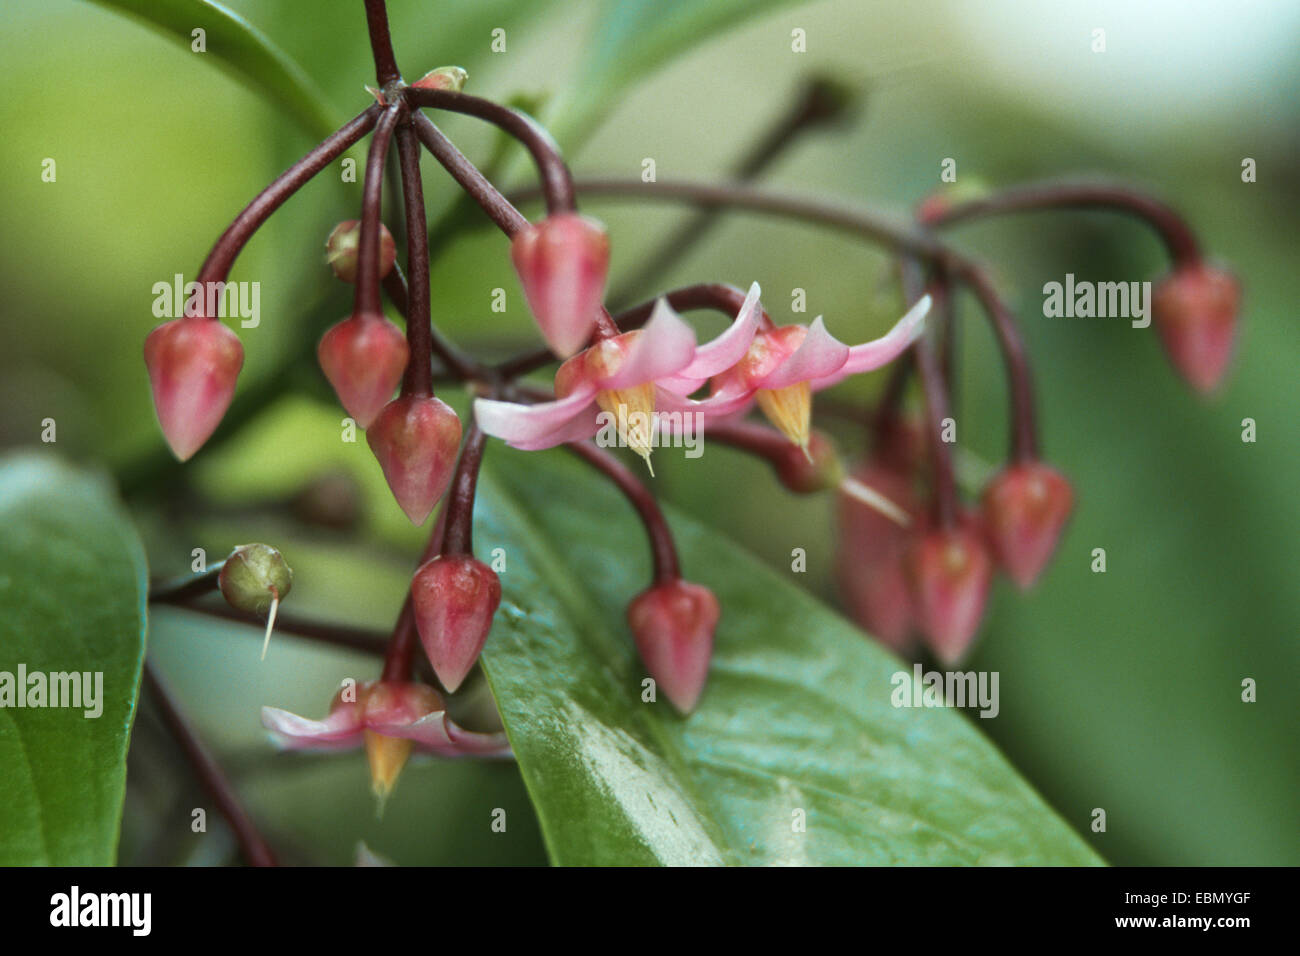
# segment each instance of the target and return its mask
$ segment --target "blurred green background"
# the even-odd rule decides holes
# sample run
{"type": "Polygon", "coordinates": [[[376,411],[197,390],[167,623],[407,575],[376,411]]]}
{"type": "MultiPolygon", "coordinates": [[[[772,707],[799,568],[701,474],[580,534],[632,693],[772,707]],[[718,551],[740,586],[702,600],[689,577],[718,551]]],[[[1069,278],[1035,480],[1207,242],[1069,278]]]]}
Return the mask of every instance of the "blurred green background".
{"type": "MultiPolygon", "coordinates": [[[[700,43],[670,31],[654,56],[674,56],[665,69],[649,69],[661,16],[643,2],[391,2],[396,51],[409,79],[447,62],[469,69],[469,91],[496,98],[531,96],[559,135],[576,174],[638,175],[651,157],[661,178],[721,178],[791,103],[810,74],[829,75],[860,90],[866,104],[846,127],[801,139],[764,177],[779,188],[876,205],[900,215],[937,186],[942,159],[956,159],[959,184],[998,184],[1091,172],[1149,187],[1187,215],[1207,249],[1238,272],[1246,292],[1240,352],[1230,385],[1210,403],[1194,399],[1167,367],[1153,334],[1119,321],[1042,319],[1040,289],[1049,280],[1154,280],[1165,265],[1153,235],[1128,219],[1100,214],[1044,214],[963,228],[953,241],[991,264],[1019,312],[1036,367],[1045,454],[1073,480],[1080,504],[1053,568],[1027,598],[998,583],[972,667],[1001,672],[1001,716],[978,723],[1060,812],[1113,864],[1300,863],[1297,630],[1300,511],[1295,499],[1297,447],[1296,235],[1300,8],[1293,4],[949,2],[768,4],[700,43]],[[1096,807],[1107,809],[1108,832],[1085,832],[1096,807]],[[1240,702],[1241,680],[1257,680],[1259,703],[1240,702]],[[1089,572],[1094,547],[1107,549],[1107,574],[1089,572]],[[1242,158],[1257,160],[1258,183],[1240,181],[1242,158]],[[1244,417],[1258,422],[1258,442],[1240,441],[1244,417]],[[489,51],[493,28],[506,30],[506,53],[489,51]],[[806,31],[807,53],[791,52],[793,29],[806,31]],[[1091,51],[1093,28],[1106,30],[1106,52],[1091,51]],[[611,55],[628,75],[599,72],[611,55]]],[[[194,53],[131,21],[80,0],[11,0],[0,14],[0,151],[7,227],[0,231],[0,444],[39,444],[42,418],[56,418],[60,451],[114,470],[128,485],[156,574],[185,571],[195,546],[215,557],[242,540],[272,540],[297,570],[293,605],[301,613],[387,628],[421,537],[399,514],[365,445],[339,442],[338,412],[312,362],[289,361],[349,308],[323,261],[322,244],[334,222],[357,216],[360,189],[329,169],[272,219],[242,253],[231,278],[261,282],[261,327],[240,332],[248,354],[240,388],[274,394],[239,434],[181,468],[166,467],[140,354],[157,282],[193,273],[233,214],[314,140],[300,123],[222,71],[213,52],[194,53]],[[304,527],[274,504],[330,468],[354,474],[361,487],[361,527],[351,532],[304,527]],[[57,182],[41,182],[44,158],[57,160],[57,182]]],[[[263,703],[317,715],[342,676],[367,676],[369,663],[279,638],[264,668],[246,667],[248,630],[168,610],[155,616],[149,650],[233,771],[259,819],[303,861],[351,862],[358,840],[397,863],[545,861],[521,783],[512,767],[427,762],[409,769],[381,824],[374,820],[361,757],[274,757],[256,716],[263,703]],[[509,833],[490,833],[491,808],[507,808],[509,833]]],[[[788,322],[795,287],[841,339],[859,341],[886,329],[897,307],[889,258],[840,235],[745,214],[730,216],[660,283],[760,281],[774,319],[788,322]]],[[[791,548],[808,550],[805,586],[833,600],[831,510],[827,499],[791,499],[759,464],[715,448],[695,467],[658,455],[656,489],[788,572],[791,548]]],[[[535,340],[500,235],[482,230],[450,239],[433,265],[434,320],[457,340],[492,355],[535,340]],[[507,289],[507,313],[489,311],[493,288],[507,289]]],[[[341,120],[365,107],[372,76],[360,2],[321,4],[233,0],[230,4],[281,46],[322,90],[324,110],[341,120]]],[[[193,800],[165,735],[146,710],[136,727],[122,862],[170,862],[193,800]]],[[[1005,443],[1005,400],[997,354],[978,313],[964,301],[958,436],[980,458],[995,463],[1005,443]]],[[[611,228],[615,288],[683,217],[683,208],[586,201],[611,228]]],[[[468,118],[448,117],[441,127],[474,159],[490,155],[495,138],[468,118]]],[[[455,197],[448,180],[427,160],[425,194],[434,213],[455,197]]],[[[879,375],[840,388],[838,399],[869,400],[879,375]]],[[[861,446],[857,427],[824,419],[848,449],[861,446]]],[[[195,841],[182,859],[219,860],[220,847],[195,841]]],[[[526,185],[530,170],[514,156],[507,179],[526,185]]],[[[700,317],[702,334],[721,328],[719,317],[700,317]]]]}

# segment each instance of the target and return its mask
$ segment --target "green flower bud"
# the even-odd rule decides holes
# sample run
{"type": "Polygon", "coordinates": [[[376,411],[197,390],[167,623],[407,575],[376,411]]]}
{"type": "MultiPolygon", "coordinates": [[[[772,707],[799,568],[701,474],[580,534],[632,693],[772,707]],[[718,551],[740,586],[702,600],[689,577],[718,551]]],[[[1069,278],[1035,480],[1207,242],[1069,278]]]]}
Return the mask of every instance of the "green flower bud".
{"type": "Polygon", "coordinates": [[[227,602],[237,609],[259,614],[268,613],[274,600],[283,600],[292,587],[292,572],[279,551],[265,544],[256,543],[238,546],[225,561],[219,576],[219,587],[227,602]]]}

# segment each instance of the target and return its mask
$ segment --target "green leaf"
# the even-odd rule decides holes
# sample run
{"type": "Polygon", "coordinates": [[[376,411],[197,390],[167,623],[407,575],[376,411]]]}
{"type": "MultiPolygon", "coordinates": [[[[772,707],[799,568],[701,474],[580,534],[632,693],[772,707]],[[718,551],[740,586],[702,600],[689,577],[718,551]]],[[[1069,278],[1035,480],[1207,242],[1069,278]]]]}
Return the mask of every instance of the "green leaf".
{"type": "Polygon", "coordinates": [[[580,137],[617,103],[618,97],[627,87],[726,28],[735,28],[748,18],[767,12],[791,0],[709,0],[708,4],[692,0],[604,0],[588,42],[585,62],[579,73],[576,100],[550,112],[555,119],[552,131],[562,143],[580,137]]]}
{"type": "Polygon", "coordinates": [[[199,27],[205,31],[205,56],[225,65],[237,79],[292,115],[307,132],[323,138],[341,124],[325,106],[323,94],[302,68],[260,31],[237,13],[211,0],[88,0],[99,5],[142,21],[189,49],[193,43],[192,31],[199,27]]]}
{"type": "Polygon", "coordinates": [[[0,823],[0,865],[110,865],[115,861],[125,784],[127,746],[139,688],[146,618],[147,571],[141,542],[105,483],[48,456],[24,455],[0,459],[0,617],[4,626],[0,649],[0,823]],[[15,686],[20,666],[28,673],[102,672],[102,693],[97,694],[98,717],[87,717],[87,706],[18,708],[6,692],[22,694],[24,688],[15,686]]]}
{"type": "Polygon", "coordinates": [[[723,608],[711,678],[696,712],[683,720],[666,701],[641,702],[643,672],[624,621],[624,606],[650,579],[643,533],[619,494],[574,460],[491,448],[481,490],[476,544],[481,556],[503,547],[505,596],[485,652],[485,666],[555,863],[570,865],[629,864],[1095,864],[1102,861],[1042,800],[965,717],[944,708],[894,708],[891,676],[907,667],[787,580],[705,527],[669,512],[687,577],[713,589],[723,608]],[[806,833],[794,830],[801,809],[806,816],[806,833]]]}

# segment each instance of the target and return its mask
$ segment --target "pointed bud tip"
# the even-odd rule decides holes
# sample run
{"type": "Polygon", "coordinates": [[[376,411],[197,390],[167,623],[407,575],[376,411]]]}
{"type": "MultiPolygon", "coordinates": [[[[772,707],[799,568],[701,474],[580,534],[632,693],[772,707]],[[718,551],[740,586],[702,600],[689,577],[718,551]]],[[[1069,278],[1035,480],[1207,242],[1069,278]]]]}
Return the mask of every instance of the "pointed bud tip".
{"type": "Polygon", "coordinates": [[[442,555],[434,558],[417,570],[412,581],[411,592],[421,643],[437,676],[449,692],[454,692],[461,684],[477,660],[490,632],[493,618],[501,600],[501,586],[497,574],[487,565],[468,555],[442,555]]]}
{"type": "MultiPolygon", "coordinates": [[[[349,220],[341,223],[332,230],[326,242],[326,259],[337,278],[348,283],[355,283],[357,276],[358,252],[360,242],[361,224],[359,220],[349,220]]],[[[384,225],[380,222],[380,278],[387,276],[392,269],[396,259],[396,249],[393,237],[384,225]]]]}
{"type": "Polygon", "coordinates": [[[639,654],[650,675],[679,712],[686,714],[693,710],[706,684],[720,609],[716,598],[708,588],[679,579],[655,585],[638,595],[628,606],[627,615],[639,654]]]}

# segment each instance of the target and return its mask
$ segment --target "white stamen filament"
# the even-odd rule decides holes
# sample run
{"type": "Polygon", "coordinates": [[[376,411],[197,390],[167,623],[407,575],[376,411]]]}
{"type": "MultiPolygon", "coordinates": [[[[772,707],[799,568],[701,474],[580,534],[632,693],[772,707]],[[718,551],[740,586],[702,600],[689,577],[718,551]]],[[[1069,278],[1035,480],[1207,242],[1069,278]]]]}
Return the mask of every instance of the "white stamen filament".
{"type": "Polygon", "coordinates": [[[261,656],[261,660],[265,660],[271,636],[278,610],[279,600],[278,590],[272,587],[272,601],[269,610],[266,629],[261,656]]]}
{"type": "Polygon", "coordinates": [[[863,503],[903,527],[910,527],[911,519],[905,510],[869,486],[851,477],[846,477],[841,481],[840,488],[851,497],[863,503]]]}

